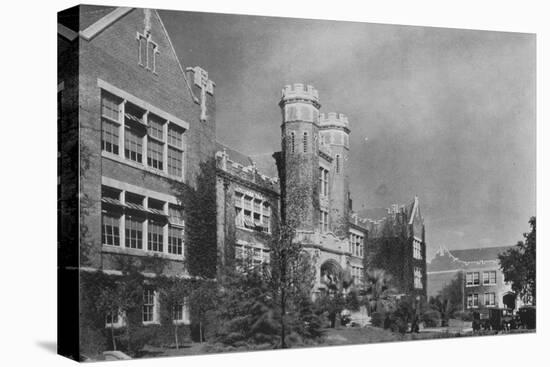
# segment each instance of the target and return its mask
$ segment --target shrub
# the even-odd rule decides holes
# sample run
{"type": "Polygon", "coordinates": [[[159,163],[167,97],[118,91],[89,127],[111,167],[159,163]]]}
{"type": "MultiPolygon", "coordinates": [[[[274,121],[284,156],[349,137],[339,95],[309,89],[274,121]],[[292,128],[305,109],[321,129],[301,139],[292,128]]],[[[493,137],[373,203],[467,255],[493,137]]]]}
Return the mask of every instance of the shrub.
{"type": "Polygon", "coordinates": [[[438,311],[434,310],[428,310],[422,314],[421,317],[421,321],[423,321],[426,327],[437,327],[441,325],[441,315],[438,311]]]}
{"type": "Polygon", "coordinates": [[[465,311],[456,311],[453,316],[454,318],[459,319],[463,321],[473,321],[473,316],[471,312],[465,311]]]}
{"type": "Polygon", "coordinates": [[[382,327],[384,326],[385,314],[386,313],[380,312],[373,312],[371,316],[371,324],[376,327],[382,327]]]}

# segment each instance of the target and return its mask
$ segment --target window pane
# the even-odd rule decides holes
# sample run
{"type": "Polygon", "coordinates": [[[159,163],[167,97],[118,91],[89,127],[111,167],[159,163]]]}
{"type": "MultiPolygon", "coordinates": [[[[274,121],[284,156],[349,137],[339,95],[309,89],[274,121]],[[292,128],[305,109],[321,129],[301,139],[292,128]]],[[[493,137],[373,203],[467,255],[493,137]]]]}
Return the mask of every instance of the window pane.
{"type": "Polygon", "coordinates": [[[182,159],[183,154],[182,152],[170,147],[168,147],[168,173],[175,176],[180,177],[182,177],[183,165],[183,157],[182,159]]]}

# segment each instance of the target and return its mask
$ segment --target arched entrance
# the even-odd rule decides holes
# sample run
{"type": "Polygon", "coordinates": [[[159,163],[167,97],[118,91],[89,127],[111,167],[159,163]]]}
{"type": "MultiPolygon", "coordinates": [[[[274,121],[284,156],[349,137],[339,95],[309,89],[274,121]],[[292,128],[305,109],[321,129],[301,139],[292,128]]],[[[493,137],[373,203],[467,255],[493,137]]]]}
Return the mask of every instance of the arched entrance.
{"type": "Polygon", "coordinates": [[[502,300],[504,307],[514,310],[516,306],[516,294],[512,292],[508,292],[503,295],[503,299],[502,300]]]}

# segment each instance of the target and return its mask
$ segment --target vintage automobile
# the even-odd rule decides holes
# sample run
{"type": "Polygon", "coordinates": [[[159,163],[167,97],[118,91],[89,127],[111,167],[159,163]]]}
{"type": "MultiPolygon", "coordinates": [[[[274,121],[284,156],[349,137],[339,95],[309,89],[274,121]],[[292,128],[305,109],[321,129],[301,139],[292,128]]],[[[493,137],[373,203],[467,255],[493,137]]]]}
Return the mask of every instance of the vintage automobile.
{"type": "Polygon", "coordinates": [[[518,309],[518,313],[520,322],[520,326],[527,329],[535,329],[536,327],[536,307],[534,306],[523,306],[518,309]]]}
{"type": "Polygon", "coordinates": [[[517,328],[517,323],[512,310],[507,308],[485,308],[487,309],[482,309],[473,313],[473,318],[472,327],[474,331],[487,330],[506,331],[517,328]]]}

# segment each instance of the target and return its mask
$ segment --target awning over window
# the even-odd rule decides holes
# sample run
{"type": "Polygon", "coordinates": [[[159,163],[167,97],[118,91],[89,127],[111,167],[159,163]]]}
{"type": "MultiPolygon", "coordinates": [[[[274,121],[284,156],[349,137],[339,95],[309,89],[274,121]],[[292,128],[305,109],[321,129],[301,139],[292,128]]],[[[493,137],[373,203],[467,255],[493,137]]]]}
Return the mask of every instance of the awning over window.
{"type": "Polygon", "coordinates": [[[101,201],[104,203],[106,203],[119,206],[125,206],[121,201],[113,198],[106,197],[102,197],[101,201]]]}
{"type": "Polygon", "coordinates": [[[143,119],[139,118],[138,117],[134,115],[129,113],[125,113],[125,117],[130,120],[138,123],[144,126],[146,126],[145,121],[144,123],[143,119]]]}
{"type": "Polygon", "coordinates": [[[126,206],[127,208],[141,211],[146,212],[148,212],[148,210],[144,207],[141,205],[133,203],[128,203],[127,201],[126,206]]]}

